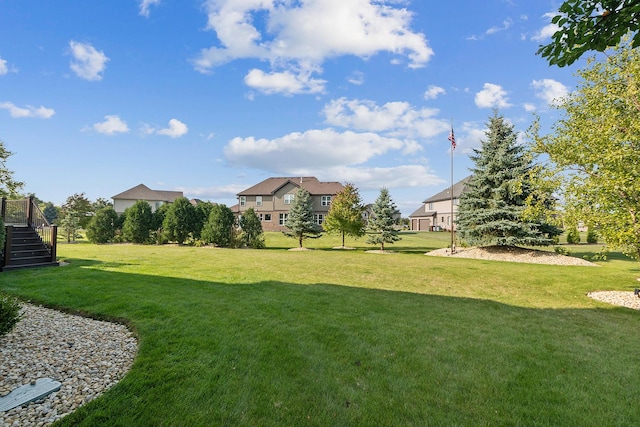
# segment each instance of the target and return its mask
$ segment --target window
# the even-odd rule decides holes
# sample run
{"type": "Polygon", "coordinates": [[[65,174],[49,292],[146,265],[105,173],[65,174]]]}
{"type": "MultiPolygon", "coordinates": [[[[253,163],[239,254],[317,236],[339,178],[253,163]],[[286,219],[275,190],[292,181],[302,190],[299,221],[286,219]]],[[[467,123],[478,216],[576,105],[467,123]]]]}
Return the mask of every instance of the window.
{"type": "Polygon", "coordinates": [[[293,203],[295,198],[295,194],[285,194],[284,197],[284,204],[288,205],[293,203]]]}
{"type": "Polygon", "coordinates": [[[314,215],[314,219],[317,225],[322,225],[324,219],[324,215],[322,214],[316,214],[314,215]]]}
{"type": "Polygon", "coordinates": [[[331,202],[332,198],[332,196],[328,195],[324,195],[326,196],[321,196],[321,206],[329,206],[331,202]]]}
{"type": "Polygon", "coordinates": [[[431,211],[433,210],[433,202],[429,202],[431,203],[428,203],[428,210],[431,211]]]}
{"type": "Polygon", "coordinates": [[[453,203],[453,204],[457,206],[458,204],[459,206],[459,200],[458,198],[454,198],[453,203]]]}
{"type": "Polygon", "coordinates": [[[256,196],[256,206],[262,206],[262,196],[256,196]]]}
{"type": "Polygon", "coordinates": [[[239,198],[239,202],[240,206],[246,206],[246,196],[240,196],[239,198]]]}
{"type": "Polygon", "coordinates": [[[271,214],[264,214],[264,221],[267,222],[271,222],[271,214]]]}
{"type": "Polygon", "coordinates": [[[263,214],[261,213],[257,216],[259,216],[260,223],[261,222],[263,221],[263,214]]]}
{"type": "Polygon", "coordinates": [[[288,218],[288,213],[280,213],[279,216],[279,225],[280,225],[284,226],[288,218]]]}

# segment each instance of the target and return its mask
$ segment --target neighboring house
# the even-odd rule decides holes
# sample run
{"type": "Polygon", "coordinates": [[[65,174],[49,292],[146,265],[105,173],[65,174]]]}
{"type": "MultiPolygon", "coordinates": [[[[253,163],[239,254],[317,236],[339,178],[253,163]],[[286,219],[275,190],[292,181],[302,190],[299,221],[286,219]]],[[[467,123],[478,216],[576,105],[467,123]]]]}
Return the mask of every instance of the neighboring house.
{"type": "Polygon", "coordinates": [[[240,215],[249,208],[253,208],[261,221],[264,231],[281,231],[286,230],[285,224],[288,217],[288,213],[295,199],[296,194],[300,187],[304,188],[310,194],[313,204],[314,217],[317,224],[322,225],[330,207],[331,201],[336,194],[344,189],[343,185],[338,182],[322,182],[314,177],[273,177],[265,180],[237,194],[239,203],[231,208],[236,215],[240,215]]]}
{"type": "Polygon", "coordinates": [[[471,177],[469,176],[458,182],[453,185],[453,212],[452,214],[451,195],[451,186],[429,198],[424,201],[422,206],[409,216],[410,222],[410,229],[416,231],[424,231],[451,230],[452,216],[454,221],[457,212],[460,196],[464,192],[466,184],[471,177]]]}
{"type": "Polygon", "coordinates": [[[127,208],[133,206],[137,200],[143,200],[149,203],[153,212],[165,203],[172,203],[178,198],[183,197],[183,193],[179,191],[168,191],[152,190],[143,184],[141,184],[112,197],[114,204],[114,209],[118,214],[122,214],[127,208]]]}

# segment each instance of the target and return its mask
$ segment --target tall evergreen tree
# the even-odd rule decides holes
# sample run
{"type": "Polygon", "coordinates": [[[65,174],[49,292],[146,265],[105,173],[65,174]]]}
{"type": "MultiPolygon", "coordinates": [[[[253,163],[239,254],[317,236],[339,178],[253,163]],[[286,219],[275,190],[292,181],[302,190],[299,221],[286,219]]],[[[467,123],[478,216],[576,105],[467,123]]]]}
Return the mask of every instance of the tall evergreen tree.
{"type": "Polygon", "coordinates": [[[13,172],[7,168],[6,163],[8,159],[13,153],[5,149],[4,143],[0,140],[0,197],[10,197],[17,196],[20,189],[24,186],[24,182],[16,181],[13,176],[13,172]]]}
{"type": "Polygon", "coordinates": [[[299,243],[299,248],[303,247],[303,240],[309,238],[317,238],[321,236],[322,232],[322,228],[315,222],[314,218],[312,201],[309,194],[304,188],[300,188],[297,193],[293,204],[289,212],[285,226],[290,230],[283,233],[289,237],[296,238],[299,243]]]}
{"type": "Polygon", "coordinates": [[[553,243],[552,237],[560,234],[560,230],[541,217],[537,218],[525,213],[527,202],[535,192],[533,175],[534,171],[531,157],[522,145],[517,142],[517,135],[514,131],[514,127],[495,111],[489,121],[485,139],[479,149],[475,149],[472,158],[476,166],[472,169],[473,175],[467,184],[465,192],[461,195],[456,226],[459,238],[473,245],[496,244],[502,246],[514,246],[518,245],[535,246],[549,245],[553,243]]]}
{"type": "Polygon", "coordinates": [[[142,200],[138,200],[130,207],[125,210],[124,215],[125,219],[122,228],[123,236],[127,241],[140,244],[145,243],[149,240],[149,236],[152,225],[152,216],[151,207],[148,202],[142,200]]]}
{"type": "Polygon", "coordinates": [[[342,237],[342,246],[345,247],[345,234],[356,238],[365,235],[365,223],[362,217],[362,213],[364,209],[358,190],[353,184],[347,183],[343,189],[332,199],[330,208],[327,216],[323,224],[325,231],[332,233],[340,233],[342,237]]]}
{"type": "Polygon", "coordinates": [[[196,222],[196,209],[186,197],[179,197],[168,207],[163,223],[164,232],[168,240],[177,242],[179,244],[183,244],[189,236],[194,234],[196,222]]]}
{"type": "Polygon", "coordinates": [[[397,213],[397,208],[390,196],[388,189],[382,188],[378,197],[372,207],[372,214],[367,225],[367,233],[370,234],[367,240],[367,244],[379,244],[382,251],[384,251],[385,243],[393,243],[401,239],[395,226],[396,221],[394,217],[397,213]]]}

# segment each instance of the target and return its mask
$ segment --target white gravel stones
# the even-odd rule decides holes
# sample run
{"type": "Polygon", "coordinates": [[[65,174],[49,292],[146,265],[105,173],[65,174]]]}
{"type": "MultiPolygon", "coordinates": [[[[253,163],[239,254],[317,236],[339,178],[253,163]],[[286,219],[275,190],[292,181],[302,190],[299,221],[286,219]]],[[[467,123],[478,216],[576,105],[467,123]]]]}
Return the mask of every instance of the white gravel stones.
{"type": "Polygon", "coordinates": [[[597,267],[598,265],[586,260],[574,257],[562,255],[552,252],[516,247],[492,246],[480,247],[457,248],[456,253],[451,255],[449,247],[432,251],[426,254],[432,256],[449,256],[461,258],[469,258],[499,261],[503,261],[527,263],[538,264],[561,265],[588,266],[592,266],[597,267]]]}
{"type": "Polygon", "coordinates": [[[14,389],[44,376],[62,382],[61,389],[49,395],[41,401],[18,407],[6,412],[0,412],[0,427],[33,425],[42,426],[48,425],[70,413],[84,403],[89,402],[117,383],[130,368],[137,352],[137,340],[125,326],[71,315],[29,304],[23,304],[23,317],[12,332],[0,338],[0,396],[4,396],[14,389]]]}
{"type": "Polygon", "coordinates": [[[640,310],[640,298],[634,295],[634,292],[616,291],[593,291],[595,292],[589,292],[587,296],[593,299],[603,302],[615,305],[622,306],[636,310],[640,310]]]}

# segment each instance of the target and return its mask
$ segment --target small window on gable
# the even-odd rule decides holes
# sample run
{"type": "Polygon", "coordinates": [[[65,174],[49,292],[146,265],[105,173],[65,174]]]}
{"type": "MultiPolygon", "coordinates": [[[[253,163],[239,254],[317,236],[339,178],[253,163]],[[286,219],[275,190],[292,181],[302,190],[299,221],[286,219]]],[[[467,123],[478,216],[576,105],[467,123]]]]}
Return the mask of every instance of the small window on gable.
{"type": "Polygon", "coordinates": [[[433,209],[433,202],[429,202],[431,203],[428,203],[428,210],[432,211],[433,209]]]}
{"type": "Polygon", "coordinates": [[[262,196],[256,196],[256,206],[262,206],[262,196]]]}
{"type": "Polygon", "coordinates": [[[239,205],[242,206],[246,206],[246,196],[240,196],[239,199],[239,205]]]}
{"type": "Polygon", "coordinates": [[[325,196],[321,196],[321,206],[329,206],[331,202],[332,198],[332,196],[328,195],[323,195],[325,196]]]}
{"type": "Polygon", "coordinates": [[[288,205],[289,204],[293,204],[293,203],[295,199],[295,194],[285,194],[284,197],[284,204],[288,205]]]}

